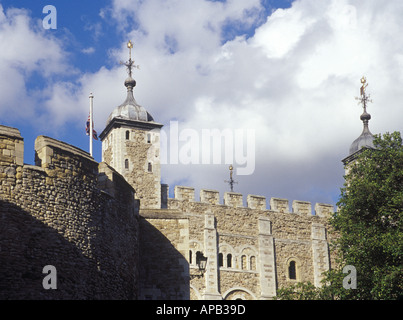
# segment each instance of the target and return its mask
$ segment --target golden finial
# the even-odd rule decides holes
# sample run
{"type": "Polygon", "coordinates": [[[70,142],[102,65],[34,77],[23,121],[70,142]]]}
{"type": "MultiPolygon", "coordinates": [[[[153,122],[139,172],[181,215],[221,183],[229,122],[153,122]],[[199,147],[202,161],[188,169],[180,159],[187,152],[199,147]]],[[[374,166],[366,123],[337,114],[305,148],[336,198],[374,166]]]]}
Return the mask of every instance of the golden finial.
{"type": "Polygon", "coordinates": [[[131,49],[133,48],[133,44],[130,39],[127,44],[127,46],[129,49],[129,57],[131,60],[131,49]]]}
{"type": "Polygon", "coordinates": [[[129,49],[129,58],[128,62],[124,63],[125,62],[120,61],[120,64],[124,65],[127,67],[127,71],[130,78],[132,77],[132,69],[133,67],[139,69],[139,67],[138,65],[134,65],[134,60],[132,60],[131,52],[134,46],[130,39],[127,44],[127,48],[129,49]]]}
{"type": "Polygon", "coordinates": [[[361,103],[364,109],[364,113],[366,113],[366,109],[367,105],[368,102],[372,102],[373,101],[369,99],[371,95],[366,93],[366,89],[368,86],[367,80],[365,76],[364,75],[361,79],[361,83],[362,85],[360,89],[360,93],[361,97],[356,97],[356,100],[358,100],[360,105],[361,103]]]}

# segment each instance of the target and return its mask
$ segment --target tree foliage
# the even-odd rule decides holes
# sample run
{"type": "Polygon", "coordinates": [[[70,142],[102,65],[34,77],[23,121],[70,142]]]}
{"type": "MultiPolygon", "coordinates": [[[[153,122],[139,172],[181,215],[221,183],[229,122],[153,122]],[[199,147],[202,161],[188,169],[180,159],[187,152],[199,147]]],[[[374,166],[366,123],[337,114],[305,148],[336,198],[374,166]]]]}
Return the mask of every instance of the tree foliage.
{"type": "Polygon", "coordinates": [[[306,297],[313,297],[313,299],[401,299],[403,295],[403,266],[402,262],[403,246],[402,226],[403,204],[403,147],[400,132],[375,136],[374,143],[375,149],[364,149],[357,157],[354,162],[349,164],[344,186],[341,190],[341,196],[337,204],[339,209],[333,216],[330,222],[338,236],[331,246],[337,257],[337,266],[325,274],[322,288],[315,288],[307,284],[303,284],[279,290],[278,299],[300,299],[306,297]],[[355,266],[357,273],[357,289],[344,289],[342,280],[348,275],[343,273],[343,268],[347,265],[355,266]],[[299,294],[302,289],[304,294],[299,294]]]}

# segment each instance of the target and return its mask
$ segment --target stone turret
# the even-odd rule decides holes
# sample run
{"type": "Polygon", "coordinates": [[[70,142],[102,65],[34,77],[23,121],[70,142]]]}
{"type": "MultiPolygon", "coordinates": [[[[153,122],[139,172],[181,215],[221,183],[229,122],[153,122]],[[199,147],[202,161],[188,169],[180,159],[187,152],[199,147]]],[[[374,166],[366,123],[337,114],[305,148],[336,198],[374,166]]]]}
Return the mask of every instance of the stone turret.
{"type": "MultiPolygon", "coordinates": [[[[136,198],[140,200],[140,207],[144,209],[161,209],[161,184],[160,161],[160,130],[163,125],[155,122],[153,118],[146,110],[146,109],[137,103],[134,97],[133,90],[136,85],[136,81],[132,77],[132,70],[134,63],[130,56],[129,61],[125,63],[128,69],[129,75],[124,84],[127,89],[127,96],[124,102],[112,111],[107,121],[105,129],[100,135],[102,143],[102,159],[121,174],[132,186],[136,191],[136,198]]],[[[131,49],[131,41],[127,46],[131,49]]]]}

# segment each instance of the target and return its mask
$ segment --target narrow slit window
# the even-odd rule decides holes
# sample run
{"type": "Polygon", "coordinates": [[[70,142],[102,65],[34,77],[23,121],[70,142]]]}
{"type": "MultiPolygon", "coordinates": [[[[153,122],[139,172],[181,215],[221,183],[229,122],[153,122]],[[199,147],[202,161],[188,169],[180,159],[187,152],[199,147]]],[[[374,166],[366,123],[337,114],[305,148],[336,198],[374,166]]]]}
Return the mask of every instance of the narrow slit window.
{"type": "Polygon", "coordinates": [[[125,169],[129,169],[129,160],[127,159],[125,159],[125,169]]]}
{"type": "Polygon", "coordinates": [[[232,256],[233,255],[229,254],[227,256],[227,267],[230,268],[232,267],[232,256]]]}
{"type": "Polygon", "coordinates": [[[218,257],[219,267],[223,267],[223,254],[221,253],[219,253],[218,257]]]}
{"type": "Polygon", "coordinates": [[[126,132],[126,140],[129,140],[130,138],[130,132],[128,129],[126,132]]]}
{"type": "Polygon", "coordinates": [[[147,134],[147,143],[151,143],[151,134],[147,134]]]}
{"type": "Polygon", "coordinates": [[[292,280],[296,280],[296,265],[295,261],[291,261],[289,264],[288,272],[289,274],[289,279],[292,280]]]}
{"type": "Polygon", "coordinates": [[[152,164],[150,161],[148,164],[148,172],[150,172],[151,174],[153,167],[152,169],[152,164]]]}

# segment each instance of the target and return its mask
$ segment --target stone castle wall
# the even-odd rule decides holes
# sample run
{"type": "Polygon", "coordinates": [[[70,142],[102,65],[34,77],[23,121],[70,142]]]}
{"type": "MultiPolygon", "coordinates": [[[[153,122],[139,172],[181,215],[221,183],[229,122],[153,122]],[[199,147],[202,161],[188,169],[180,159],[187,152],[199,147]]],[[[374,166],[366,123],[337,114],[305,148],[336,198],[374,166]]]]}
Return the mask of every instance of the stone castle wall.
{"type": "MultiPolygon", "coordinates": [[[[200,201],[195,201],[194,188],[175,186],[174,199],[167,199],[167,209],[180,211],[189,218],[189,252],[190,274],[199,272],[194,258],[198,250],[208,257],[208,268],[203,278],[195,278],[191,280],[191,299],[207,298],[212,299],[266,299],[274,297],[277,289],[300,281],[309,281],[320,286],[321,273],[328,270],[331,264],[331,258],[328,251],[329,231],[328,219],[333,212],[333,206],[325,204],[316,204],[314,208],[316,214],[312,214],[312,207],[309,202],[293,201],[290,212],[288,199],[270,198],[270,207],[266,208],[266,198],[261,196],[247,195],[247,207],[243,207],[243,197],[240,193],[224,193],[222,205],[219,201],[219,192],[212,190],[200,190],[200,201]],[[297,265],[295,279],[289,278],[289,266],[292,261],[297,265]]],[[[164,192],[169,192],[166,186],[164,192]]]]}
{"type": "Polygon", "coordinates": [[[138,239],[139,235],[138,216],[138,202],[134,200],[134,190],[117,172],[104,163],[98,164],[85,152],[77,148],[42,135],[35,140],[36,166],[23,164],[24,144],[23,139],[17,129],[0,126],[0,299],[136,299],[138,294],[138,239]],[[57,271],[57,290],[45,290],[42,283],[45,276],[42,272],[45,265],[53,265],[57,271]]]}
{"type": "Polygon", "coordinates": [[[189,300],[190,296],[189,267],[188,259],[189,247],[189,221],[188,217],[177,211],[171,210],[140,210],[141,219],[140,220],[140,243],[140,299],[165,300],[189,300]]]}
{"type": "Polygon", "coordinates": [[[199,201],[195,201],[194,188],[176,186],[173,199],[168,197],[168,185],[161,185],[161,209],[140,209],[139,201],[135,199],[135,191],[123,176],[105,162],[99,164],[87,153],[71,145],[43,136],[38,137],[35,143],[35,165],[24,164],[24,141],[17,129],[0,126],[0,299],[258,299],[269,299],[276,295],[277,289],[301,281],[310,281],[319,287],[322,274],[334,264],[327,245],[331,237],[328,219],[334,208],[330,205],[296,201],[291,204],[285,199],[271,198],[268,206],[265,196],[247,195],[245,208],[242,194],[230,192],[225,193],[221,204],[219,192],[213,190],[201,190],[199,201]],[[45,290],[41,282],[45,276],[41,271],[45,265],[54,265],[57,271],[57,290],[45,290]],[[209,258],[206,271],[201,278],[196,262],[197,251],[209,258]],[[290,267],[295,264],[295,275],[290,277],[290,267]]]}

